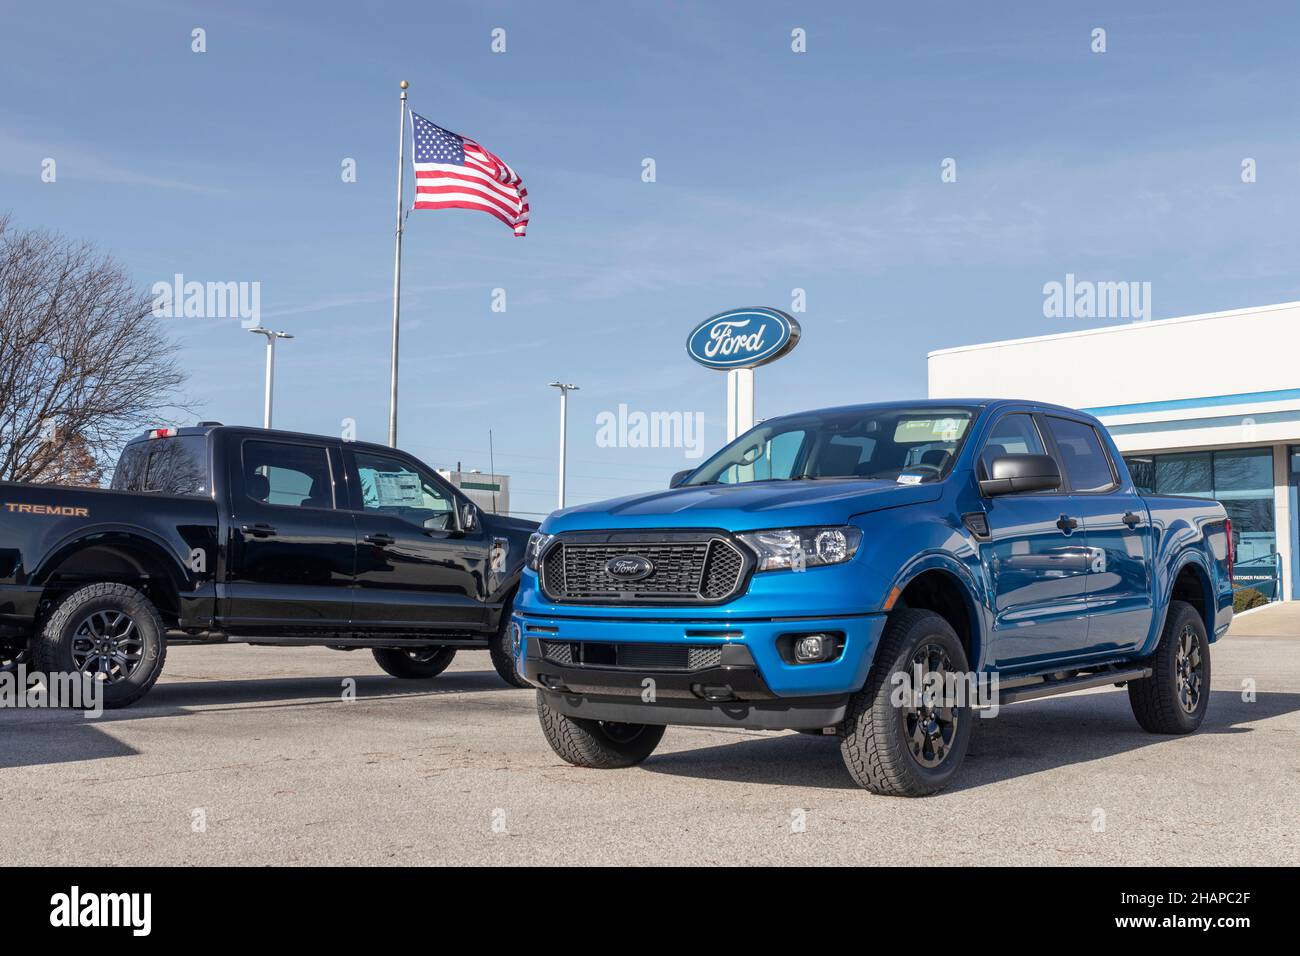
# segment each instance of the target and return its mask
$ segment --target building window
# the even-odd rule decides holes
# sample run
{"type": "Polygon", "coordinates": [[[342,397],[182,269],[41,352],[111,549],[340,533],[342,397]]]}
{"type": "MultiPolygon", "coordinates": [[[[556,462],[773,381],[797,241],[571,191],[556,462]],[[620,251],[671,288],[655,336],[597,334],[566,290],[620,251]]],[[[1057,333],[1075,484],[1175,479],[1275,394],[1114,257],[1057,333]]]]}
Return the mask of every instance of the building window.
{"type": "Polygon", "coordinates": [[[1181,495],[1214,498],[1223,504],[1233,524],[1234,536],[1238,539],[1237,560],[1243,562],[1268,556],[1276,551],[1272,448],[1131,456],[1125,458],[1138,490],[1144,494],[1181,495]]]}

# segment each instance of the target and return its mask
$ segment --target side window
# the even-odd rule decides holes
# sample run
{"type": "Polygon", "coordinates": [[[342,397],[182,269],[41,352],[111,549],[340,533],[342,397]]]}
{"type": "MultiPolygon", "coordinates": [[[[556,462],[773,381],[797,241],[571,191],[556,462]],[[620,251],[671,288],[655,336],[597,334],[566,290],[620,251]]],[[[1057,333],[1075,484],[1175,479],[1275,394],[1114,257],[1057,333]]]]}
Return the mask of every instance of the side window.
{"type": "Polygon", "coordinates": [[[453,503],[449,496],[432,478],[400,460],[357,451],[355,458],[361,486],[363,508],[367,511],[381,512],[406,521],[424,530],[448,530],[453,528],[453,503]]]}
{"type": "Polygon", "coordinates": [[[989,477],[991,461],[998,457],[1010,454],[1045,454],[1045,448],[1033,418],[1028,414],[1014,413],[1005,416],[996,423],[984,446],[980,459],[984,477],[989,477]]]}
{"type": "Polygon", "coordinates": [[[778,476],[789,476],[793,471],[804,441],[805,435],[804,431],[789,431],[777,435],[768,442],[767,463],[767,478],[778,476]]]}
{"type": "Polygon", "coordinates": [[[1085,423],[1049,416],[1048,424],[1060,453],[1062,467],[1073,491],[1080,492],[1096,492],[1108,490],[1116,484],[1110,462],[1095,428],[1085,423]]]}
{"type": "Polygon", "coordinates": [[[243,447],[244,478],[245,492],[249,498],[273,505],[330,509],[334,507],[332,480],[326,448],[320,446],[260,441],[246,441],[243,447]]]}

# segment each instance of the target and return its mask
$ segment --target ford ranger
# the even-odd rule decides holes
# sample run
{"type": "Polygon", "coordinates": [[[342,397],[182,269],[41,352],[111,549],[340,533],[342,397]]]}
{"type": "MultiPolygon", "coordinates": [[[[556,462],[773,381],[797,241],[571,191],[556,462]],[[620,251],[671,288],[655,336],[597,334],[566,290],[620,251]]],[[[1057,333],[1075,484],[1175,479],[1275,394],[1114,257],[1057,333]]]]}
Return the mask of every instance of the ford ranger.
{"type": "Polygon", "coordinates": [[[431,469],[397,449],[312,435],[203,423],[199,427],[153,429],[125,446],[109,490],[0,482],[0,666],[30,665],[37,673],[86,674],[99,682],[104,707],[124,707],[146,694],[161,673],[168,644],[241,642],[270,645],[317,645],[346,650],[369,648],[382,669],[399,678],[430,678],[445,670],[459,648],[487,648],[503,680],[520,687],[506,632],[526,542],[536,523],[483,512],[431,469]]]}
{"type": "Polygon", "coordinates": [[[1228,629],[1232,614],[1232,531],[1224,509],[1217,501],[1139,494],[1112,440],[1097,420],[1077,411],[1039,403],[1003,400],[932,401],[833,408],[767,420],[661,491],[558,511],[531,536],[510,630],[519,668],[535,687],[542,732],[559,757],[582,768],[635,766],[653,752],[668,725],[790,729],[836,737],[849,774],[877,794],[916,796],[932,793],[951,781],[968,749],[974,716],[1020,700],[1108,685],[1125,685],[1138,723],[1152,734],[1189,734],[1203,721],[1210,698],[1210,645],[1228,629]]]}

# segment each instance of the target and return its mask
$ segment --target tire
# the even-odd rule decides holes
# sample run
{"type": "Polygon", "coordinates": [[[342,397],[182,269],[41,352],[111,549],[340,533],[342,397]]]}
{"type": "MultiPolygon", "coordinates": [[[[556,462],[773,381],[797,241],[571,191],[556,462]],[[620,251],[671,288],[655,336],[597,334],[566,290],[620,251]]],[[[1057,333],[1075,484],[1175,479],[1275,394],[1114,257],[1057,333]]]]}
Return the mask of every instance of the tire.
{"type": "Polygon", "coordinates": [[[662,739],[666,728],[660,725],[612,723],[566,716],[548,705],[542,692],[537,692],[537,708],[542,729],[548,743],[556,754],[571,765],[594,769],[616,769],[634,766],[645,760],[656,748],[662,739]]]}
{"type": "Polygon", "coordinates": [[[98,677],[104,709],[127,707],[148,693],[162,672],[166,656],[165,627],[157,610],[143,593],[127,585],[114,583],[99,583],[80,588],[67,596],[53,611],[32,643],[31,650],[35,670],[47,674],[80,672],[98,677]]]}
{"type": "Polygon", "coordinates": [[[861,787],[880,795],[916,797],[931,794],[946,786],[958,770],[968,749],[973,719],[968,701],[954,707],[896,706],[894,674],[901,671],[911,675],[913,660],[923,660],[923,674],[932,670],[964,675],[970,670],[962,644],[948,622],[934,612],[902,608],[889,617],[864,688],[852,696],[841,732],[841,755],[850,774],[861,787]]]}
{"type": "Polygon", "coordinates": [[[425,647],[421,648],[377,648],[373,650],[374,659],[383,670],[393,677],[412,680],[434,678],[443,672],[455,657],[456,649],[451,647],[425,647]]]}
{"type": "Polygon", "coordinates": [[[1160,734],[1188,734],[1200,727],[1208,708],[1211,672],[1209,644],[1204,623],[1197,611],[1186,602],[1174,601],[1170,605],[1160,643],[1150,662],[1153,669],[1152,677],[1128,682],[1129,699],[1135,716],[1145,731],[1160,734]]]}
{"type": "Polygon", "coordinates": [[[499,676],[511,687],[526,688],[532,686],[522,676],[517,669],[510,629],[514,596],[513,593],[503,606],[501,619],[497,632],[490,640],[489,650],[492,663],[499,676]]]}

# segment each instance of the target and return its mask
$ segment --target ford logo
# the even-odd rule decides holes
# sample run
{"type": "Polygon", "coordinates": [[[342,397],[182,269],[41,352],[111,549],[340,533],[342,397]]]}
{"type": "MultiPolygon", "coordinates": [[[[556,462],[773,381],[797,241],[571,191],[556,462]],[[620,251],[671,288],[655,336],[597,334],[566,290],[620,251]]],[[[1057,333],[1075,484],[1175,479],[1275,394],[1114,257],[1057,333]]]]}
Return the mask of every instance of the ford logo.
{"type": "Polygon", "coordinates": [[[687,353],[698,363],[709,368],[724,370],[756,367],[778,359],[793,349],[802,333],[798,322],[782,311],[765,307],[753,307],[733,310],[713,316],[696,327],[687,339],[687,353]]]}
{"type": "Polygon", "coordinates": [[[649,559],[638,555],[627,555],[613,557],[605,563],[605,571],[609,576],[628,582],[644,579],[653,573],[654,565],[649,559]]]}

